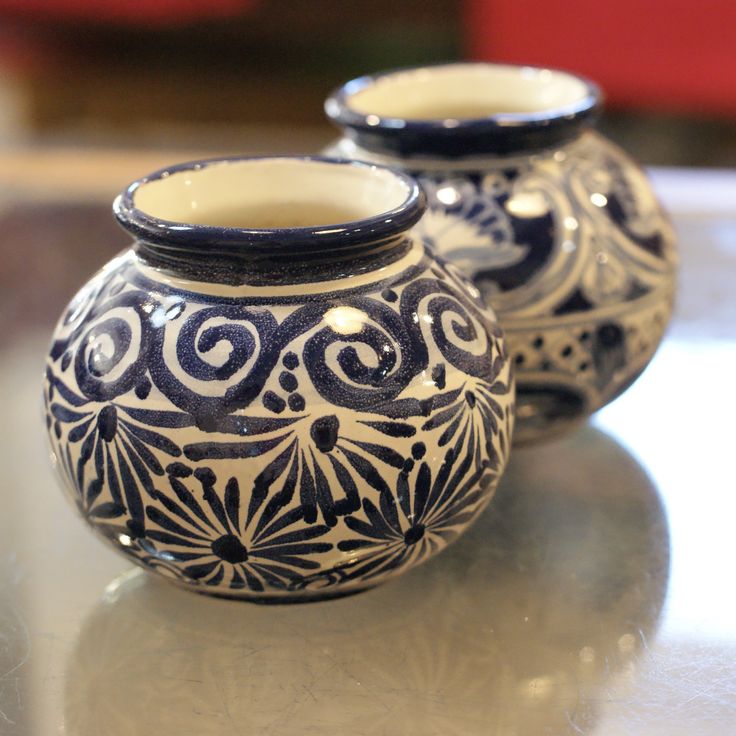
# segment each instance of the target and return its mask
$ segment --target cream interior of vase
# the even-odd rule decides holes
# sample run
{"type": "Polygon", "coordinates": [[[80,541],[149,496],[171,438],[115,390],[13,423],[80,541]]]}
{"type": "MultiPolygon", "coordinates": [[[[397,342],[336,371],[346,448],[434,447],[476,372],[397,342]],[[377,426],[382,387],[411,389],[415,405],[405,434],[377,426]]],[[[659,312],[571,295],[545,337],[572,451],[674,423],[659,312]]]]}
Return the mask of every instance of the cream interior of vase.
{"type": "Polygon", "coordinates": [[[379,77],[375,82],[350,96],[347,103],[352,110],[368,116],[376,116],[376,125],[380,118],[397,118],[407,120],[473,119],[499,115],[530,114],[543,115],[574,108],[588,97],[589,89],[584,81],[570,74],[541,68],[488,64],[453,64],[402,71],[379,77]]]}
{"type": "Polygon", "coordinates": [[[360,220],[394,210],[406,201],[410,193],[408,184],[385,169],[364,165],[341,164],[286,158],[267,158],[211,163],[191,169],[173,172],[160,178],[141,184],[134,193],[134,206],[149,216],[181,224],[258,229],[320,227],[360,220]]]}

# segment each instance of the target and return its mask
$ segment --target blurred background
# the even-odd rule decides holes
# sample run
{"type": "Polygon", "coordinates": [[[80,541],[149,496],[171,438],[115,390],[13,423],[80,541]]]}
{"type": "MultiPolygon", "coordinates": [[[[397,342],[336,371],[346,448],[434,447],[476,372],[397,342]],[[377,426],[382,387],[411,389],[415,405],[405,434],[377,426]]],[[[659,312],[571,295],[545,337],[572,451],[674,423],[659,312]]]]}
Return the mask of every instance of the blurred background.
{"type": "MultiPolygon", "coordinates": [[[[80,281],[128,242],[109,217],[109,202],[126,183],[151,170],[179,160],[236,153],[315,152],[335,136],[322,113],[323,98],[335,85],[362,73],[400,66],[460,59],[499,60],[563,67],[598,80],[608,99],[600,129],[647,165],[726,168],[736,166],[736,4],[729,0],[620,0],[616,3],[592,3],[587,0],[412,0],[357,3],[331,0],[0,0],[0,245],[4,266],[0,273],[0,312],[17,320],[49,326],[80,281]],[[29,293],[16,287],[30,268],[49,288],[29,293]]],[[[697,191],[701,201],[709,195],[694,179],[682,179],[682,199],[697,191]]]]}
{"type": "Polygon", "coordinates": [[[736,25],[736,5],[730,0],[621,0],[616,3],[592,3],[587,0],[559,0],[545,3],[534,0],[373,0],[369,4],[333,0],[0,0],[0,139],[7,154],[28,147],[141,148],[200,149],[204,151],[311,150],[329,140],[332,134],[322,115],[322,100],[334,85],[358,74],[391,67],[460,59],[502,60],[557,66],[587,75],[599,82],[607,94],[607,110],[601,129],[649,165],[736,166],[736,52],[732,33],[736,25]]]}
{"type": "MultiPolygon", "coordinates": [[[[736,4],[729,0],[620,0],[616,4],[569,0],[542,3],[535,0],[373,0],[369,4],[333,0],[0,0],[0,218],[0,312],[15,322],[49,326],[82,280],[128,242],[109,217],[109,202],[126,183],[151,170],[179,160],[236,153],[314,152],[336,136],[321,112],[324,97],[336,85],[358,74],[394,67],[459,59],[500,60],[563,67],[598,80],[608,99],[600,129],[647,165],[726,168],[736,166],[736,69],[736,4]],[[35,292],[16,288],[29,269],[49,287],[35,292]]],[[[688,178],[683,191],[697,189],[701,199],[707,195],[688,178]]]]}

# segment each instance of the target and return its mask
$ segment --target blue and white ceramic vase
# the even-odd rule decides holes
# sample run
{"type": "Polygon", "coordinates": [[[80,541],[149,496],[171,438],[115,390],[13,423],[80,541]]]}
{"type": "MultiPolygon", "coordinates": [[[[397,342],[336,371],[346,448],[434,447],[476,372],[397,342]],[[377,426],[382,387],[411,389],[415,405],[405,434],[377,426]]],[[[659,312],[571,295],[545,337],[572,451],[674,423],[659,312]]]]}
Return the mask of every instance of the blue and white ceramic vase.
{"type": "Polygon", "coordinates": [[[675,287],[676,260],[673,231],[641,169],[617,148],[590,128],[601,100],[598,89],[588,81],[561,71],[504,65],[464,63],[404,70],[354,79],[335,92],[326,102],[327,115],[344,131],[344,137],[328,149],[332,154],[391,165],[417,176],[428,197],[429,210],[416,229],[422,237],[469,276],[498,315],[517,367],[517,441],[536,440],[566,430],[625,391],[651,360],[670,318],[675,287]]]}
{"type": "Polygon", "coordinates": [[[218,160],[178,165],[135,182],[114,202],[114,213],[136,241],[90,280],[75,297],[56,328],[46,368],[45,395],[52,458],[71,500],[96,533],[136,562],[198,592],[263,601],[315,599],[358,591],[395,576],[439,552],[468,526],[492,496],[509,451],[514,402],[510,359],[493,315],[479,300],[477,290],[409,233],[424,211],[424,196],[413,180],[379,166],[315,158],[275,157],[218,160]]]}

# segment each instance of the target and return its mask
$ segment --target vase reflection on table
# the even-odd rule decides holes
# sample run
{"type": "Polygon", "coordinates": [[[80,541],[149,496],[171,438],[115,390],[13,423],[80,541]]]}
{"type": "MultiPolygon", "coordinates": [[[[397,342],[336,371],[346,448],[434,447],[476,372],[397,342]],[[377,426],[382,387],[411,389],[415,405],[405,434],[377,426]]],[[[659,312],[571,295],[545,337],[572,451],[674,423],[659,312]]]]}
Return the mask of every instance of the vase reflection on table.
{"type": "Polygon", "coordinates": [[[588,733],[594,726],[602,698],[620,674],[635,667],[647,641],[654,635],[667,588],[669,553],[667,524],[656,489],[632,455],[602,432],[587,427],[556,443],[516,451],[493,505],[465,536],[433,562],[364,595],[298,607],[245,607],[188,596],[136,571],[115,580],[85,622],[74,645],[67,669],[66,724],[78,736],[95,736],[104,722],[109,736],[133,735],[140,721],[161,732],[219,734],[226,718],[253,732],[344,734],[588,733]]]}
{"type": "Polygon", "coordinates": [[[428,195],[429,210],[416,229],[428,243],[467,274],[497,313],[514,355],[517,379],[516,441],[540,440],[567,430],[624,391],[649,363],[669,322],[674,294],[676,260],[673,231],[641,169],[617,147],[591,129],[602,100],[597,86],[580,77],[554,70],[507,65],[460,63],[404,70],[352,79],[325,102],[328,116],[343,131],[343,138],[326,149],[331,154],[391,165],[416,176],[428,195]]]}

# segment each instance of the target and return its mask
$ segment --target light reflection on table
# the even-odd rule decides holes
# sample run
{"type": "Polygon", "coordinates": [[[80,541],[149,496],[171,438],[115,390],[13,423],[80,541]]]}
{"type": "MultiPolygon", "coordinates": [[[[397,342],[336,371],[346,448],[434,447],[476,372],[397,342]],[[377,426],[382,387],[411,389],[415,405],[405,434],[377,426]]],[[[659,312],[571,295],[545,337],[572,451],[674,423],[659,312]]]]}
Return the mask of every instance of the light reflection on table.
{"type": "Polygon", "coordinates": [[[625,445],[633,455],[646,460],[646,467],[658,487],[667,489],[668,521],[677,540],[673,556],[674,573],[668,593],[669,601],[666,631],[683,634],[699,631],[704,639],[736,641],[736,591],[733,584],[715,584],[712,573],[723,565],[724,542],[733,535],[736,516],[736,477],[728,468],[734,460],[736,433],[733,424],[736,342],[699,340],[691,341],[673,338],[663,346],[657,359],[648,371],[646,384],[634,385],[625,398],[600,412],[593,421],[625,445]],[[695,601],[710,601],[708,606],[698,606],[695,601]],[[663,432],[661,426],[666,421],[670,430],[663,432]],[[636,421],[631,413],[636,406],[636,421]]]}

